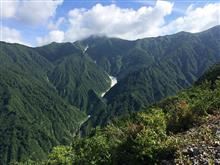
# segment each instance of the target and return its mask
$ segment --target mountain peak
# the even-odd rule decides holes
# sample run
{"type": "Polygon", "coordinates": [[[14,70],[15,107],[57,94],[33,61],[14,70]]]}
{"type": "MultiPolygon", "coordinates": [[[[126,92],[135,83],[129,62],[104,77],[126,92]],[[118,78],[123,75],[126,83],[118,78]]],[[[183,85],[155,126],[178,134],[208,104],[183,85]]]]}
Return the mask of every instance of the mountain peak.
{"type": "Polygon", "coordinates": [[[89,40],[100,39],[104,39],[109,38],[107,35],[103,34],[94,34],[90,35],[90,36],[83,39],[81,41],[89,40]]]}

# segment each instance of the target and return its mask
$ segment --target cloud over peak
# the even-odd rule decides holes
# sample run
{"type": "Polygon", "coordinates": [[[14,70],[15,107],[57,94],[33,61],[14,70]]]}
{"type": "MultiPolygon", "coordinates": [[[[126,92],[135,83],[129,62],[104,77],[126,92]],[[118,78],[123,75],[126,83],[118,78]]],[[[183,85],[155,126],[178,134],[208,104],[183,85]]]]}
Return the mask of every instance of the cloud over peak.
{"type": "Polygon", "coordinates": [[[101,4],[97,4],[90,9],[86,10],[87,9],[74,9],[69,12],[69,20],[70,26],[66,33],[65,39],[68,40],[72,40],[72,41],[84,38],[94,34],[105,34],[112,37],[117,37],[129,39],[136,39],[142,36],[139,36],[147,31],[148,31],[149,35],[154,35],[154,29],[161,26],[165,23],[164,18],[165,16],[170,14],[172,10],[173,4],[169,2],[165,1],[158,1],[154,7],[148,7],[144,6],[136,10],[128,8],[120,8],[114,4],[105,6],[101,4]]]}
{"type": "Polygon", "coordinates": [[[134,8],[129,8],[124,5],[116,5],[117,3],[106,5],[98,3],[89,8],[85,4],[85,8],[71,8],[70,10],[68,5],[74,3],[63,3],[65,0],[47,0],[43,1],[33,0],[0,0],[2,4],[0,7],[0,12],[3,14],[1,19],[6,20],[11,19],[17,21],[25,27],[23,28],[19,27],[21,32],[15,27],[8,27],[4,24],[4,32],[7,31],[0,40],[13,42],[12,41],[14,37],[14,42],[21,42],[22,36],[26,30],[31,31],[30,29],[24,29],[30,27],[29,26],[38,28],[40,32],[34,31],[35,35],[35,41],[37,45],[43,45],[54,41],[57,42],[72,42],[86,38],[92,35],[104,35],[110,37],[115,37],[130,40],[132,40],[149,37],[153,37],[176,33],[180,31],[195,32],[199,32],[220,24],[220,3],[216,2],[202,3],[202,5],[195,4],[195,5],[188,3],[186,9],[177,8],[178,1],[173,2],[162,0],[157,0],[156,3],[149,5],[144,3],[134,8]],[[62,10],[67,13],[58,13],[57,7],[63,7],[62,10]],[[176,12],[182,10],[177,14],[176,12]]]}
{"type": "MultiPolygon", "coordinates": [[[[177,17],[174,19],[167,21],[166,18],[167,16],[171,15],[174,10],[174,4],[168,1],[164,1],[158,0],[154,6],[143,6],[137,9],[127,8],[121,8],[114,4],[108,5],[103,5],[98,3],[89,9],[81,8],[76,8],[69,11],[68,15],[68,19],[69,25],[66,31],[64,31],[64,36],[63,41],[74,41],[86,38],[92,35],[105,35],[111,37],[116,37],[129,40],[133,40],[148,37],[152,37],[176,33],[180,31],[195,32],[199,32],[220,24],[220,15],[219,11],[220,7],[220,3],[210,3],[205,5],[201,7],[194,7],[193,5],[189,5],[187,9],[182,13],[182,16],[177,17]]],[[[45,44],[44,42],[39,44],[45,44]]]]}

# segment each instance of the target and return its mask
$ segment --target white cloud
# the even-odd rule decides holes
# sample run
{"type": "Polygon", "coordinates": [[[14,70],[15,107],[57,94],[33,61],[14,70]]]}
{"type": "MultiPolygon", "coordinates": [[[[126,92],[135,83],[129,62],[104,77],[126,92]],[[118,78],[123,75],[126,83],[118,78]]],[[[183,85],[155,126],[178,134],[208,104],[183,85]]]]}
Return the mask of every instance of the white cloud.
{"type": "Polygon", "coordinates": [[[27,1],[15,0],[3,5],[3,10],[7,5],[7,10],[3,11],[3,18],[14,18],[28,24],[41,24],[48,22],[46,27],[50,30],[47,36],[37,37],[37,44],[41,45],[51,42],[76,41],[90,36],[91,35],[106,35],[110,37],[116,37],[131,40],[148,37],[171,34],[181,31],[195,32],[199,32],[220,24],[220,3],[210,3],[202,7],[195,7],[194,5],[190,5],[185,11],[181,12],[182,16],[168,22],[165,17],[170,15],[175,10],[173,2],[157,0],[154,6],[143,6],[138,9],[126,8],[121,8],[115,5],[117,4],[108,5],[96,4],[91,9],[79,8],[72,9],[68,14],[68,19],[61,17],[54,21],[49,18],[54,18],[57,7],[63,3],[63,0],[49,0],[41,1],[31,0],[27,1]],[[68,24],[66,32],[58,29],[64,22],[68,24]]]}
{"type": "Polygon", "coordinates": [[[59,29],[60,25],[65,22],[65,18],[64,17],[60,17],[56,22],[53,22],[52,20],[48,23],[47,28],[50,30],[55,30],[59,29]]]}
{"type": "Polygon", "coordinates": [[[11,43],[18,43],[26,45],[31,46],[31,45],[25,42],[22,37],[21,33],[17,30],[13,28],[10,28],[6,26],[1,26],[3,27],[0,27],[1,36],[0,40],[3,41],[11,43]]]}
{"type": "Polygon", "coordinates": [[[14,17],[18,6],[18,1],[16,0],[12,1],[0,0],[1,6],[0,4],[0,8],[1,18],[9,18],[14,17]]]}
{"type": "Polygon", "coordinates": [[[48,35],[43,37],[37,37],[37,43],[40,47],[40,45],[44,45],[52,42],[62,42],[64,39],[64,32],[59,30],[52,30],[54,31],[50,31],[48,35]]]}
{"type": "Polygon", "coordinates": [[[57,9],[58,5],[62,4],[63,0],[53,0],[37,1],[31,0],[33,1],[26,1],[22,2],[18,10],[18,19],[25,22],[26,23],[32,24],[45,23],[50,17],[54,16],[56,12],[56,7],[57,9]]]}
{"type": "Polygon", "coordinates": [[[24,23],[34,25],[45,23],[49,18],[54,16],[56,12],[57,7],[63,3],[63,0],[47,0],[43,1],[29,0],[21,1],[23,0],[1,0],[2,6],[2,8],[1,9],[3,14],[2,15],[3,18],[14,18],[24,23]]]}
{"type": "Polygon", "coordinates": [[[87,37],[93,34],[105,34],[112,37],[118,37],[128,39],[133,39],[142,38],[148,36],[155,36],[158,32],[161,26],[163,26],[165,22],[164,17],[170,14],[172,10],[173,4],[167,1],[157,1],[155,7],[142,7],[137,10],[131,9],[125,9],[118,7],[114,4],[106,6],[100,5],[102,4],[97,4],[88,10],[84,9],[74,9],[69,12],[69,18],[70,26],[65,35],[65,40],[69,41],[73,41],[87,37]]]}
{"type": "Polygon", "coordinates": [[[22,39],[20,38],[22,38],[20,32],[15,29],[3,26],[2,28],[1,26],[1,32],[2,34],[1,41],[4,41],[12,43],[16,42],[20,43],[22,39]]]}
{"type": "Polygon", "coordinates": [[[152,37],[176,33],[180,31],[199,32],[220,24],[220,3],[211,3],[204,6],[195,8],[194,5],[190,5],[181,16],[173,20],[169,23],[165,21],[165,17],[171,14],[174,9],[172,2],[158,0],[154,7],[142,7],[136,10],[127,8],[125,9],[116,6],[115,4],[104,6],[100,4],[97,4],[90,9],[74,9],[69,12],[69,21],[70,25],[68,29],[65,33],[65,41],[73,41],[88,37],[89,36],[95,34],[97,35],[102,34],[112,37],[117,37],[125,39],[131,40],[148,37],[152,37]]]}
{"type": "Polygon", "coordinates": [[[174,20],[167,25],[165,26],[161,29],[162,35],[169,34],[170,34],[181,31],[193,32],[199,32],[207,29],[220,24],[220,3],[211,3],[213,4],[208,4],[202,7],[194,8],[193,4],[189,6],[186,11],[184,16],[180,17],[175,20],[174,20]]]}

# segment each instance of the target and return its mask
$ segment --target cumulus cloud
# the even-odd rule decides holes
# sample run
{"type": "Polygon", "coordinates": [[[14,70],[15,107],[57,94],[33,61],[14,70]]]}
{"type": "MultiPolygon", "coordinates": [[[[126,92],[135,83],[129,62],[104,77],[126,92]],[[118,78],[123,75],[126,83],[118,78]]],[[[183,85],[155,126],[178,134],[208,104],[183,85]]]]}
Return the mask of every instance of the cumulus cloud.
{"type": "Polygon", "coordinates": [[[169,34],[176,33],[180,31],[195,32],[199,32],[220,24],[220,3],[211,3],[204,6],[195,8],[192,4],[183,12],[181,16],[169,22],[166,22],[166,16],[170,15],[174,9],[172,2],[158,0],[154,7],[142,7],[136,10],[127,8],[125,9],[119,7],[114,4],[105,6],[97,4],[90,9],[74,9],[69,12],[69,21],[70,25],[68,29],[65,34],[65,41],[73,41],[82,39],[94,34],[99,35],[99,34],[131,40],[148,37],[152,37],[169,34]]]}
{"type": "Polygon", "coordinates": [[[158,32],[161,26],[165,24],[164,18],[172,12],[173,3],[166,1],[157,1],[154,7],[142,7],[137,10],[127,8],[125,9],[118,7],[115,4],[104,6],[100,4],[97,4],[88,10],[84,9],[74,9],[69,12],[69,18],[70,26],[65,35],[65,40],[69,41],[73,41],[87,37],[93,34],[104,34],[113,37],[118,37],[128,39],[133,39],[142,38],[146,36],[155,36],[158,32]]]}
{"type": "Polygon", "coordinates": [[[0,4],[0,8],[1,18],[9,18],[14,17],[19,3],[18,2],[17,0],[11,1],[0,0],[1,6],[0,4]]]}
{"type": "Polygon", "coordinates": [[[13,28],[10,28],[6,26],[1,26],[3,27],[0,27],[1,36],[0,40],[3,41],[11,43],[18,43],[26,45],[31,46],[31,45],[25,42],[22,37],[21,33],[17,30],[13,28]]]}
{"type": "Polygon", "coordinates": [[[58,6],[58,5],[62,4],[63,0],[51,0],[41,1],[37,1],[32,0],[32,1],[23,1],[18,9],[18,19],[25,22],[26,23],[32,24],[36,24],[40,23],[45,22],[51,17],[55,15],[56,11],[56,9],[58,6]]]}
{"type": "Polygon", "coordinates": [[[49,18],[55,18],[56,11],[57,7],[63,3],[63,0],[50,0],[42,1],[30,0],[26,1],[20,0],[11,0],[9,1],[5,0],[3,4],[3,8],[8,10],[2,10],[3,18],[14,18],[28,24],[34,25],[38,24],[42,25],[42,21],[48,25],[44,27],[50,30],[46,36],[37,37],[37,44],[42,45],[53,41],[58,42],[71,41],[71,42],[85,38],[91,35],[105,35],[111,37],[116,37],[131,40],[148,37],[153,37],[163,35],[172,34],[180,31],[199,32],[220,24],[220,3],[208,3],[201,7],[197,7],[190,5],[186,10],[181,12],[182,15],[172,20],[166,20],[167,16],[171,15],[172,11],[176,11],[174,4],[169,1],[157,0],[155,4],[150,6],[143,6],[137,9],[127,8],[121,8],[115,4],[109,5],[96,4],[91,9],[80,8],[76,8],[69,11],[67,17],[60,17],[55,21],[49,18]],[[59,30],[64,21],[67,29],[64,31],[59,30]]]}
{"type": "Polygon", "coordinates": [[[59,29],[60,25],[65,22],[65,18],[63,17],[59,17],[61,18],[57,18],[59,19],[54,22],[52,20],[48,23],[47,28],[50,30],[55,30],[59,29]]]}
{"type": "Polygon", "coordinates": [[[64,32],[59,30],[52,30],[54,31],[50,31],[48,35],[43,37],[37,37],[37,43],[40,47],[40,45],[44,45],[55,41],[58,42],[62,42],[64,39],[64,32]]]}
{"type": "Polygon", "coordinates": [[[51,17],[55,15],[57,7],[63,3],[63,0],[48,0],[42,1],[30,0],[26,1],[18,0],[9,0],[11,1],[5,0],[3,1],[1,0],[2,5],[2,8],[0,8],[3,14],[2,15],[3,18],[14,18],[18,20],[27,24],[36,25],[40,23],[44,23],[51,17]]]}
{"type": "Polygon", "coordinates": [[[211,3],[213,4],[208,4],[202,7],[194,8],[193,4],[189,6],[186,11],[184,16],[179,17],[168,24],[161,29],[162,35],[169,34],[170,34],[181,31],[193,32],[199,32],[207,29],[220,24],[220,3],[211,3]]]}

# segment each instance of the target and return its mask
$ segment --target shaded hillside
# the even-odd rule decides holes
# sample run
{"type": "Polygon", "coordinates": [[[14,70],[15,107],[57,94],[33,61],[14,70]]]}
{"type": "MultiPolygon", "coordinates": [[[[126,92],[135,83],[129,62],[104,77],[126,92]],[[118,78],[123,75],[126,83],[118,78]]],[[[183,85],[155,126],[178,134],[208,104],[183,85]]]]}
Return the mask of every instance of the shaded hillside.
{"type": "Polygon", "coordinates": [[[88,101],[89,96],[88,91],[93,90],[98,96],[110,86],[110,80],[107,73],[100,68],[83,50],[84,49],[71,43],[65,43],[61,44],[53,43],[46,46],[37,48],[36,49],[41,55],[45,57],[55,65],[54,69],[49,72],[48,75],[49,80],[55,87],[59,94],[73,105],[77,106],[79,108],[84,111],[87,111],[88,101]]]}
{"type": "Polygon", "coordinates": [[[211,81],[213,84],[214,82],[220,74],[220,62],[214,65],[205,72],[198,80],[197,82],[196,80],[196,84],[200,84],[206,80],[211,81]]]}
{"type": "Polygon", "coordinates": [[[86,50],[87,53],[100,67],[111,75],[118,76],[121,71],[122,67],[125,65],[123,60],[127,55],[129,50],[135,46],[135,42],[114,38],[102,37],[96,36],[92,36],[82,41],[75,42],[75,45],[80,45],[84,47],[88,47],[87,52],[86,50]]]}
{"type": "Polygon", "coordinates": [[[86,117],[75,108],[62,99],[52,85],[47,81],[46,76],[47,72],[54,67],[47,60],[31,49],[20,45],[16,45],[1,43],[0,58],[5,60],[0,60],[1,65],[0,68],[0,125],[0,160],[1,164],[7,164],[11,161],[16,160],[22,160],[29,157],[35,160],[45,158],[52,147],[61,144],[69,144],[75,132],[78,128],[79,123],[86,117]]]}
{"type": "Polygon", "coordinates": [[[99,68],[89,57],[80,55],[75,55],[67,57],[65,57],[62,61],[58,63],[54,69],[48,76],[50,81],[56,88],[59,93],[62,97],[67,99],[71,104],[76,106],[85,111],[87,111],[87,108],[89,100],[89,91],[92,90],[99,96],[100,96],[102,92],[106,90],[110,85],[110,80],[107,73],[99,68]]]}
{"type": "Polygon", "coordinates": [[[67,56],[69,56],[73,54],[80,54],[82,52],[81,49],[80,49],[71,43],[56,43],[54,42],[50,44],[40,47],[35,48],[35,52],[36,50],[40,55],[45,57],[47,59],[52,62],[56,62],[58,60],[62,59],[67,56]]]}

